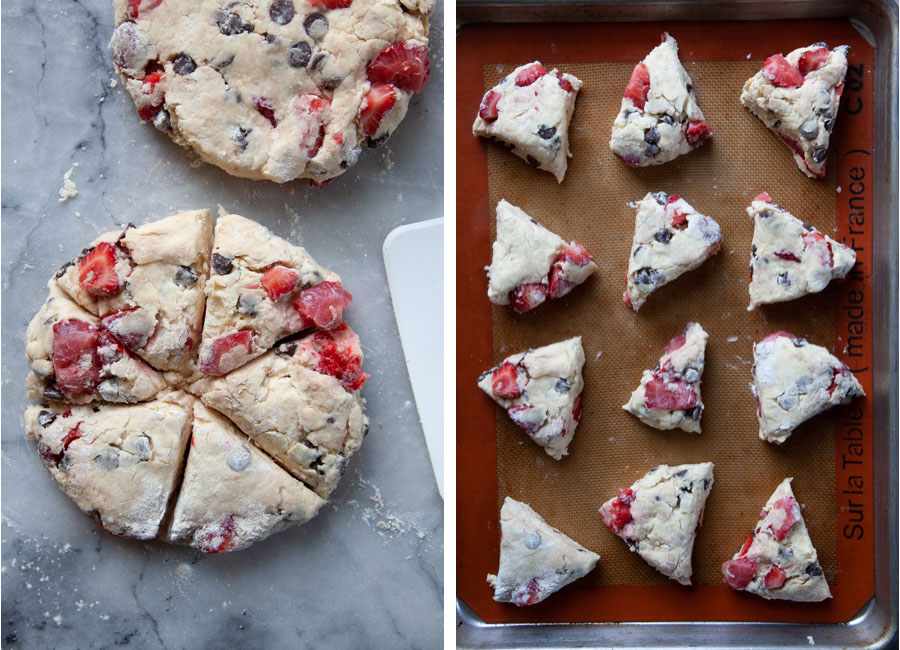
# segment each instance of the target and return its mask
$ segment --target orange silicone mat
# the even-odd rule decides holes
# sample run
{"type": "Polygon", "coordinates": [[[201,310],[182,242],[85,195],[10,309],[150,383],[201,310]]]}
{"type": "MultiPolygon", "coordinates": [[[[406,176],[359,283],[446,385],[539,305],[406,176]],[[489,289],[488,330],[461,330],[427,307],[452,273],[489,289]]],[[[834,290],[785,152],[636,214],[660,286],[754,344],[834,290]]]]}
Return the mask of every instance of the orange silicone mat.
{"type": "MultiPolygon", "coordinates": [[[[870,150],[871,49],[847,22],[807,21],[777,27],[762,23],[599,25],[478,25],[465,28],[459,37],[458,106],[458,497],[458,581],[460,597],[487,621],[754,620],[847,621],[872,592],[872,543],[854,538],[850,511],[869,508],[871,495],[843,495],[847,479],[872,470],[869,461],[852,473],[844,462],[851,428],[872,435],[867,402],[839,408],[804,425],[780,448],[758,439],[754,403],[748,388],[753,342],[778,329],[787,330],[833,349],[859,371],[850,353],[869,355],[870,336],[860,336],[861,347],[844,351],[847,305],[854,291],[869,291],[864,249],[854,277],[813,297],[747,312],[747,267],[753,226],[744,208],[763,189],[797,216],[849,243],[851,184],[862,171],[851,149],[870,150]],[[832,141],[828,175],[819,182],[798,171],[788,149],[737,101],[744,81],[758,70],[766,55],[820,40],[851,45],[851,69],[832,141]],[[602,525],[596,507],[657,464],[714,461],[716,478],[694,552],[694,588],[679,587],[653,570],[602,525]],[[664,28],[674,35],[713,135],[700,149],[667,165],[628,169],[608,151],[609,131],[634,64],[654,46],[664,28]],[[510,155],[502,146],[473,138],[469,129],[482,94],[517,65],[536,59],[583,79],[570,134],[574,155],[563,183],[510,155]],[[474,384],[479,373],[507,355],[575,335],[583,336],[586,356],[583,418],[565,459],[555,462],[522,434],[474,384]],[[772,604],[722,586],[719,566],[739,548],[776,484],[790,475],[835,598],[820,605],[772,604]],[[483,267],[490,262],[494,207],[501,197],[520,207],[565,239],[581,241],[594,255],[599,273],[569,295],[521,316],[487,302],[483,267]],[[496,569],[499,544],[496,516],[505,495],[528,502],[552,524],[602,556],[594,573],[539,605],[522,609],[493,602],[483,575],[496,569]],[[658,290],[636,315],[621,302],[635,210],[625,204],[658,190],[680,194],[698,210],[718,220],[725,235],[720,253],[699,269],[658,290]],[[621,409],[645,369],[653,367],[667,342],[693,319],[710,333],[702,390],[705,404],[702,435],[652,430],[621,409]],[[472,331],[492,333],[474,345],[472,331]],[[848,506],[848,496],[864,503],[848,506]]],[[[857,374],[866,386],[865,369],[857,374]]]]}

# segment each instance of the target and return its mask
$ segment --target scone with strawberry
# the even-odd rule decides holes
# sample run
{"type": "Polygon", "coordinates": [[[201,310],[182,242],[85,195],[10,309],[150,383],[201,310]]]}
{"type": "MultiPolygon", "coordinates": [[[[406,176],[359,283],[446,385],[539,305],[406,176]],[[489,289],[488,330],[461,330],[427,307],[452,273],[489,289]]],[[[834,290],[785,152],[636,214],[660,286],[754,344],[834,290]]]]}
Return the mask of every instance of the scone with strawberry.
{"type": "Polygon", "coordinates": [[[804,602],[818,602],[831,598],[831,593],[801,512],[791,488],[792,478],[787,478],[777,488],[760,513],[760,521],[733,558],[722,565],[723,581],[734,589],[746,591],[764,598],[804,602]]]}
{"type": "Polygon", "coordinates": [[[527,504],[506,497],[500,513],[501,536],[499,569],[497,575],[489,574],[486,579],[494,591],[494,601],[509,602],[521,607],[539,603],[555,592],[592,571],[599,560],[599,555],[588,550],[549,524],[527,504]]]}
{"type": "Polygon", "coordinates": [[[478,386],[505,410],[510,419],[553,458],[559,460],[566,454],[582,412],[581,393],[583,389],[582,369],[585,359],[580,336],[510,356],[499,365],[483,373],[478,380],[478,386]]]}
{"type": "Polygon", "coordinates": [[[580,244],[574,241],[568,244],[561,237],[540,225],[537,221],[519,208],[501,199],[497,206],[496,228],[497,238],[492,247],[492,261],[487,270],[489,280],[488,295],[491,302],[500,305],[509,305],[520,314],[541,304],[549,298],[560,298],[585,281],[597,268],[589,252],[580,244]]]}
{"type": "Polygon", "coordinates": [[[684,332],[670,341],[654,370],[644,370],[640,384],[632,394],[630,400],[622,407],[650,426],[662,430],[679,429],[700,434],[700,420],[704,408],[700,392],[700,382],[704,367],[705,349],[708,335],[699,324],[691,322],[687,325],[684,332]]]}
{"type": "Polygon", "coordinates": [[[744,84],[740,102],[755,115],[789,147],[800,170],[812,178],[824,178],[830,137],[836,119],[848,64],[847,57],[850,47],[843,44],[829,51],[827,44],[821,42],[805,47],[797,48],[785,56],[779,53],[766,58],[762,69],[744,84]]]}
{"type": "Polygon", "coordinates": [[[807,340],[779,330],[754,345],[751,389],[758,402],[759,437],[769,442],[782,444],[801,423],[836,405],[847,403],[865,394],[861,384],[845,364],[823,347],[811,344],[807,340]]]}
{"type": "Polygon", "coordinates": [[[473,127],[474,135],[496,139],[512,148],[512,152],[536,168],[551,172],[561,184],[565,175],[570,152],[568,130],[582,81],[571,74],[561,73],[555,68],[548,71],[539,61],[517,67],[483,96],[473,127]]]}
{"type": "Polygon", "coordinates": [[[677,41],[667,33],[663,33],[660,44],[651,51],[644,60],[636,65],[626,87],[619,114],[614,121],[610,143],[612,152],[630,166],[645,166],[666,163],[696,148],[711,135],[711,129],[697,104],[691,78],[680,62],[677,41]]]}
{"type": "Polygon", "coordinates": [[[206,312],[199,354],[199,371],[205,375],[220,376],[263,354],[279,340],[308,328],[332,329],[341,323],[343,310],[353,298],[343,287],[339,276],[321,266],[302,248],[289,243],[258,223],[222,210],[216,223],[210,275],[206,285],[206,312]]]}
{"type": "Polygon", "coordinates": [[[59,273],[58,283],[77,303],[101,319],[102,324],[120,343],[159,370],[188,373],[200,341],[205,299],[203,290],[208,274],[213,222],[208,210],[192,210],[137,227],[130,223],[124,230],[104,234],[59,273]]]}
{"type": "Polygon", "coordinates": [[[664,575],[684,585],[690,585],[692,572],[692,549],[702,521],[705,504],[713,483],[713,463],[706,463],[672,466],[662,465],[652,469],[630,487],[621,488],[618,495],[601,505],[599,515],[610,530],[626,542],[632,552],[636,552],[651,566],[664,575]]]}
{"type": "Polygon", "coordinates": [[[769,194],[764,192],[756,197],[747,211],[755,224],[751,250],[750,275],[750,311],[759,305],[793,300],[807,294],[821,292],[832,280],[844,278],[856,263],[856,254],[853,249],[823,234],[810,223],[801,221],[779,205],[775,204],[769,194]]]}
{"type": "Polygon", "coordinates": [[[637,205],[635,228],[626,277],[626,288],[622,300],[635,311],[639,310],[651,293],[686,273],[697,268],[710,257],[718,252],[722,239],[721,229],[715,220],[699,213],[681,197],[676,194],[667,195],[664,191],[647,194],[637,205]]]}

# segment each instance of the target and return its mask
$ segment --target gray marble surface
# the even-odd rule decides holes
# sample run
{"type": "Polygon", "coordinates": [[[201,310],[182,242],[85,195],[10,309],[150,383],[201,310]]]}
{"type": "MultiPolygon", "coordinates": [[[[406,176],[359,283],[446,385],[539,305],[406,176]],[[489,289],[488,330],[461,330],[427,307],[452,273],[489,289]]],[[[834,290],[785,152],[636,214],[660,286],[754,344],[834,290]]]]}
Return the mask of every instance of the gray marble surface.
{"type": "Polygon", "coordinates": [[[115,77],[106,46],[113,27],[111,0],[6,0],[2,7],[2,587],[2,648],[94,648],[127,645],[143,648],[432,648],[441,646],[442,609],[443,503],[437,492],[406,371],[383,268],[381,245],[387,233],[404,223],[442,216],[443,20],[440,7],[432,27],[432,76],[424,93],[415,97],[407,119],[383,148],[365,151],[358,165],[328,187],[315,191],[303,182],[284,185],[235,179],[208,165],[193,168],[186,153],[148,125],[140,125],[132,103],[115,77]],[[330,503],[317,518],[241,552],[210,556],[157,542],[142,543],[108,537],[59,490],[23,433],[25,359],[22,339],[26,325],[45,299],[47,278],[98,234],[129,220],[140,223],[195,207],[215,208],[216,204],[264,223],[279,234],[306,247],[319,262],[341,274],[355,299],[345,316],[361,337],[371,378],[363,390],[373,426],[330,503]],[[73,165],[78,197],[62,203],[57,199],[64,175],[73,165]]]}

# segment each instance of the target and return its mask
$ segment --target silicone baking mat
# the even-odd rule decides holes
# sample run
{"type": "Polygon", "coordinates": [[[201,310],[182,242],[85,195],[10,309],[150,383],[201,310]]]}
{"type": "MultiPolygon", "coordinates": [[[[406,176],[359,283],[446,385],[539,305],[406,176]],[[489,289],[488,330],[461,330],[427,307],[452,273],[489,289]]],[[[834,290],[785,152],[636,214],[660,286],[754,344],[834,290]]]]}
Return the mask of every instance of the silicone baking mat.
{"type": "Polygon", "coordinates": [[[457,274],[458,328],[458,595],[487,622],[552,622],[670,620],[848,621],[873,593],[873,548],[865,528],[871,525],[871,405],[863,399],[802,424],[779,448],[758,439],[754,400],[748,388],[753,341],[783,329],[833,350],[848,363],[868,391],[871,340],[868,316],[870,236],[865,227],[865,174],[871,175],[872,48],[846,21],[798,21],[785,23],[474,25],[462,29],[458,44],[458,269],[457,274]],[[831,145],[828,172],[824,180],[811,180],[798,170],[786,146],[738,103],[742,84],[760,68],[766,55],[818,41],[851,45],[850,68],[831,145]],[[680,587],[651,568],[603,525],[596,513],[600,504],[658,464],[714,461],[715,481],[694,550],[693,588],[680,587]],[[627,168],[608,149],[609,132],[633,66],[656,44],[665,29],[679,41],[680,54],[714,134],[701,148],[669,164],[640,169],[627,168]],[[524,436],[474,384],[478,374],[509,354],[581,334],[586,356],[582,419],[565,460],[555,461],[524,436]],[[564,183],[510,155],[502,145],[473,138],[470,127],[483,93],[518,65],[537,59],[583,79],[570,132],[572,157],[564,183]],[[745,210],[754,196],[764,190],[793,214],[858,249],[858,263],[850,279],[800,300],[746,312],[751,221],[745,210]],[[819,605],[770,602],[722,586],[720,565],[738,550],[775,487],[787,476],[794,476],[793,486],[835,598],[819,605]],[[600,269],[585,285],[524,315],[488,303],[485,293],[496,202],[503,197],[567,240],[578,240],[591,251],[600,269]],[[536,606],[521,608],[494,602],[484,574],[496,571],[499,552],[498,508],[506,495],[531,504],[547,521],[602,556],[595,572],[536,606]],[[626,204],[658,190],[677,194],[721,224],[724,237],[720,253],[697,269],[655,292],[636,315],[621,300],[636,211],[626,204]],[[701,435],[651,429],[621,409],[646,368],[653,368],[667,343],[694,319],[710,333],[702,389],[705,406],[701,435]]]}

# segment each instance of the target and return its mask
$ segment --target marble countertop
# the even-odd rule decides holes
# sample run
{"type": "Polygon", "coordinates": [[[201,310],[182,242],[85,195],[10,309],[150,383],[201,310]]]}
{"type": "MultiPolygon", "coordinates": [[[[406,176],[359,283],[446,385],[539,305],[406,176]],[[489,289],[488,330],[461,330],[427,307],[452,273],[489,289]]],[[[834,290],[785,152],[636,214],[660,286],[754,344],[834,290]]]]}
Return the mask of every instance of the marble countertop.
{"type": "Polygon", "coordinates": [[[149,125],[140,125],[131,101],[116,78],[106,46],[113,28],[111,0],[7,0],[2,7],[2,528],[2,648],[94,648],[130,645],[142,648],[436,648],[442,644],[443,503],[437,491],[406,370],[383,267],[381,247],[386,234],[399,225],[443,215],[443,7],[432,20],[432,75],[425,92],[414,97],[406,121],[382,148],[364,151],[358,165],[325,189],[315,190],[302,181],[284,185],[233,178],[208,164],[193,168],[187,153],[149,125]],[[280,533],[242,552],[210,556],[157,542],[142,543],[108,537],[58,489],[23,430],[25,363],[23,337],[27,324],[46,297],[45,281],[97,235],[127,221],[141,223],[196,207],[215,209],[216,204],[265,224],[278,234],[307,248],[321,264],[338,272],[356,299],[345,315],[360,336],[371,378],[363,390],[372,429],[328,506],[309,524],[280,533]],[[62,203],[57,196],[69,169],[79,195],[62,203]]]}

